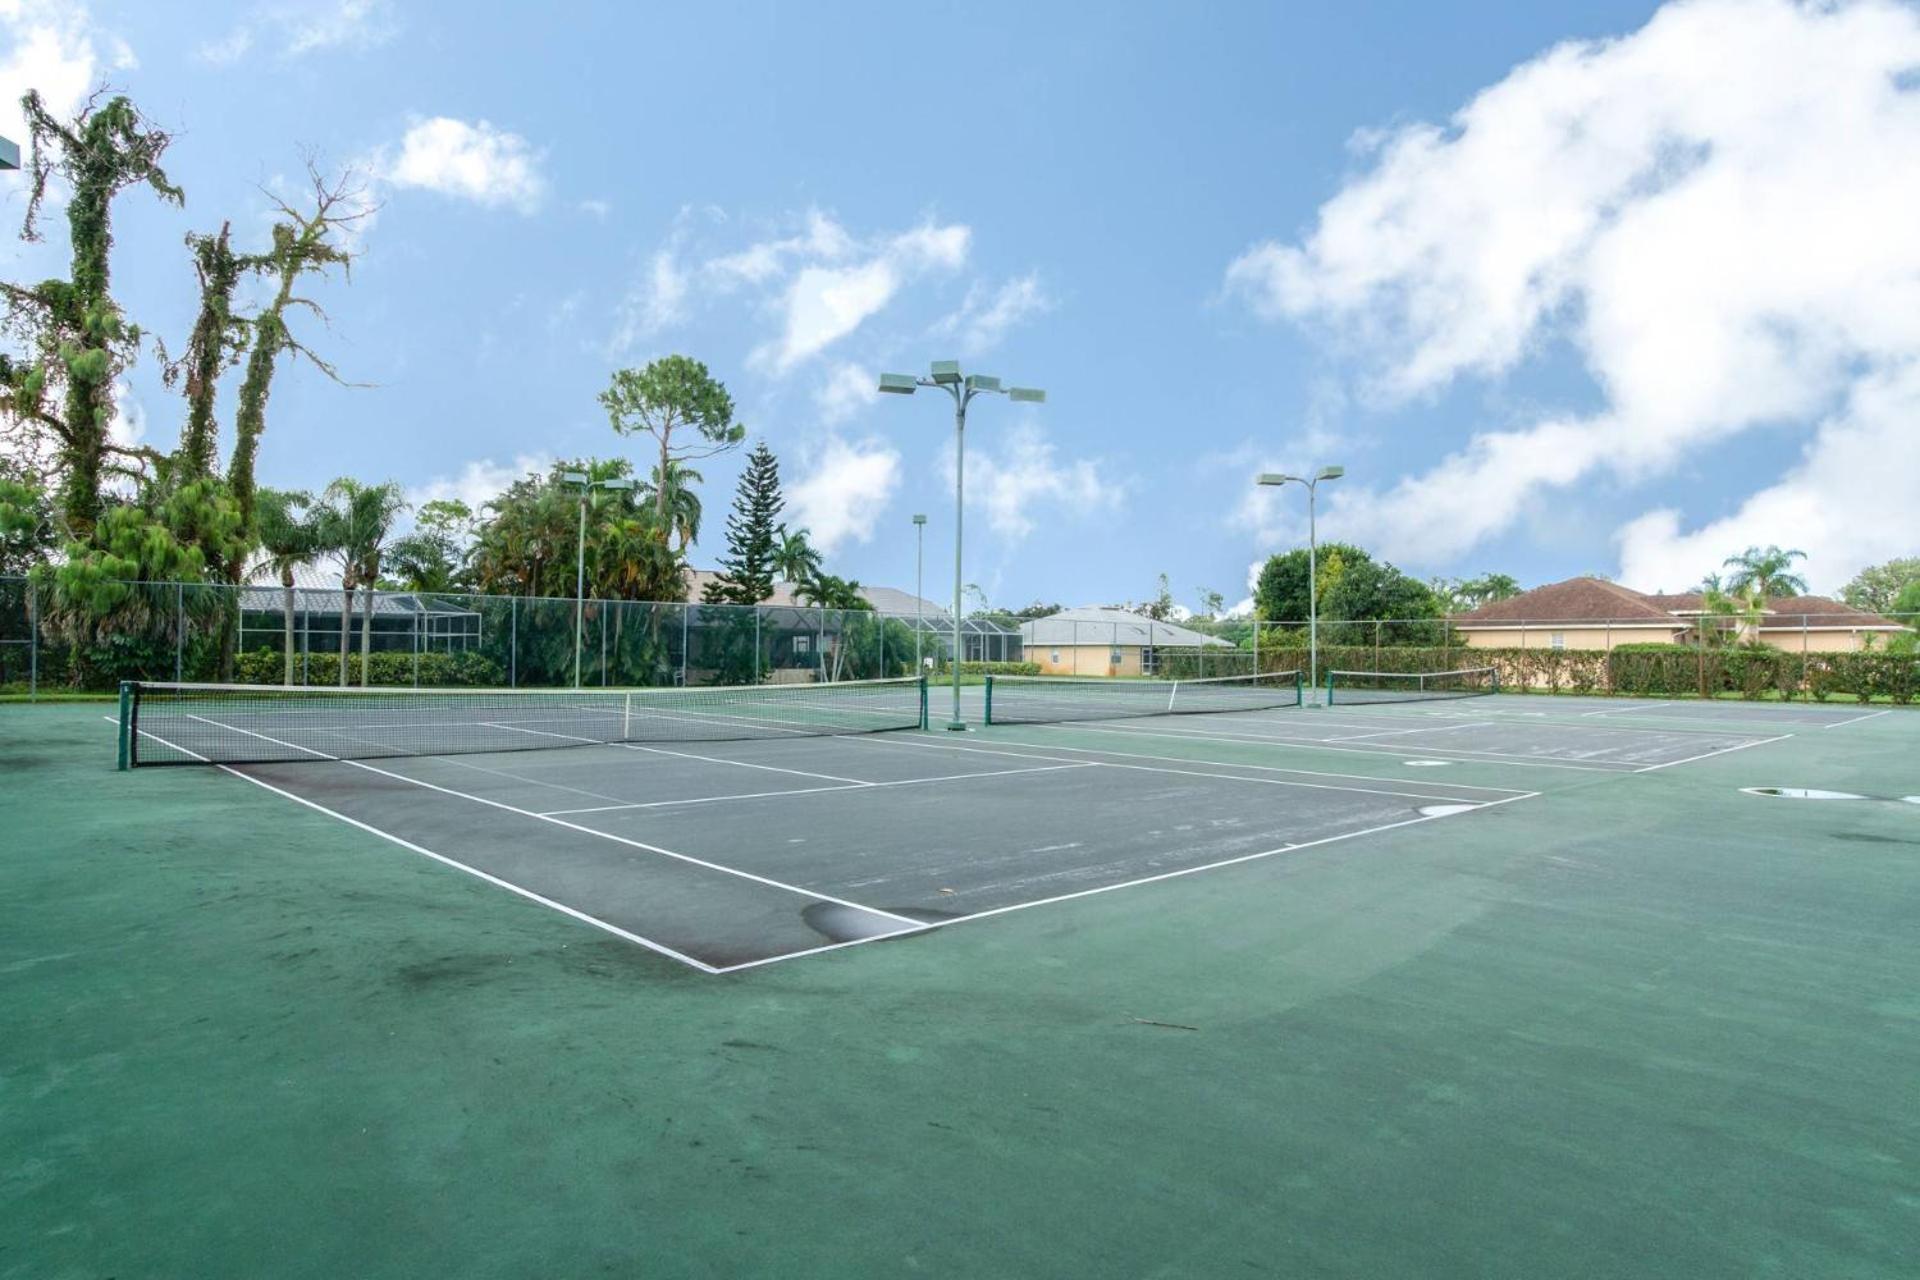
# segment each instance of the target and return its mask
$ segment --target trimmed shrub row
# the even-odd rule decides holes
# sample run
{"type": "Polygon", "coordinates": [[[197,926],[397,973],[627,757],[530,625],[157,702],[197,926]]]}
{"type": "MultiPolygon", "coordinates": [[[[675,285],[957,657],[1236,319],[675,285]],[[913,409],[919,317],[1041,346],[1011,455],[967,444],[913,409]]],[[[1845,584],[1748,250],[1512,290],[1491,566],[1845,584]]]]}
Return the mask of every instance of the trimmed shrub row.
{"type": "MultiPolygon", "coordinates": [[[[375,652],[370,659],[368,684],[381,686],[464,687],[497,687],[505,684],[505,673],[496,660],[476,651],[456,652],[375,652]]],[[[284,674],[284,655],[280,651],[263,649],[236,654],[235,681],[248,684],[280,684],[284,674]]],[[[295,678],[317,686],[338,684],[339,663],[338,654],[312,654],[303,662],[296,656],[295,678]]],[[[361,656],[352,652],[347,663],[347,684],[360,684],[361,656]]]]}
{"type": "MultiPolygon", "coordinates": [[[[1494,666],[1501,686],[1506,690],[1661,697],[1809,698],[1818,702],[1837,697],[1909,703],[1920,697],[1920,659],[1908,654],[1857,652],[1801,654],[1768,648],[1702,649],[1676,645],[1622,645],[1611,651],[1556,649],[1401,647],[1379,651],[1370,646],[1322,646],[1319,652],[1323,680],[1328,670],[1437,672],[1479,666],[1494,666]]],[[[1302,666],[1298,652],[1261,651],[1261,667],[1270,672],[1302,666]]]]}

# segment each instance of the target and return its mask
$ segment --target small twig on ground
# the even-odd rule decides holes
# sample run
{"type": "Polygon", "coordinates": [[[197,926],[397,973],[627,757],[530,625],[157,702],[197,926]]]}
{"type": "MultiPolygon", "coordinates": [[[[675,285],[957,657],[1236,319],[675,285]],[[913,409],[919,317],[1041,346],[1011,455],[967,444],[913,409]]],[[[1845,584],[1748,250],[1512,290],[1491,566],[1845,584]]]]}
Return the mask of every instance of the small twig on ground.
{"type": "Polygon", "coordinates": [[[1185,1024],[1180,1024],[1137,1017],[1129,1015],[1131,1022],[1137,1024],[1172,1029],[1192,1031],[1199,1031],[1198,1027],[1185,1024]]]}

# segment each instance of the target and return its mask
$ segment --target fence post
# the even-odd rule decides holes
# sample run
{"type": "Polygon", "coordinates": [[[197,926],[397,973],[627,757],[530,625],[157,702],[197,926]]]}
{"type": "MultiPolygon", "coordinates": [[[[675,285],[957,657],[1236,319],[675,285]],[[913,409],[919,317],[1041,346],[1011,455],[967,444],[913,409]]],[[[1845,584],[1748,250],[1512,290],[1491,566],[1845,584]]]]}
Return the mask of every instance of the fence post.
{"type": "Polygon", "coordinates": [[[752,682],[757,685],[761,678],[760,664],[761,650],[761,609],[759,605],[753,605],[754,627],[753,662],[752,670],[753,678],[752,682]]]}
{"type": "Polygon", "coordinates": [[[175,682],[183,681],[183,654],[185,626],[183,583],[175,582],[175,611],[176,645],[175,682]]]}
{"type": "Polygon", "coordinates": [[[420,683],[421,625],[422,606],[419,598],[416,594],[413,598],[412,637],[413,649],[412,672],[412,684],[417,689],[420,683]]]}
{"type": "Polygon", "coordinates": [[[600,652],[601,684],[603,688],[608,685],[607,635],[607,621],[608,603],[603,601],[600,605],[600,652]]]}
{"type": "Polygon", "coordinates": [[[827,682],[827,671],[825,658],[826,642],[826,610],[823,605],[819,610],[818,641],[816,645],[816,677],[819,682],[827,682]]]}
{"type": "Polygon", "coordinates": [[[310,666],[310,620],[312,609],[306,598],[306,592],[302,589],[297,595],[301,608],[301,685],[311,685],[310,666]]]}
{"type": "Polygon", "coordinates": [[[689,643],[689,625],[690,605],[682,602],[682,649],[679,672],[679,685],[684,688],[687,683],[687,671],[689,643]]]}
{"type": "Polygon", "coordinates": [[[26,580],[29,656],[29,701],[37,701],[38,634],[37,581],[30,577],[26,580]]]}
{"type": "Polygon", "coordinates": [[[510,598],[510,620],[509,624],[510,642],[509,687],[517,688],[517,596],[510,598]]]}

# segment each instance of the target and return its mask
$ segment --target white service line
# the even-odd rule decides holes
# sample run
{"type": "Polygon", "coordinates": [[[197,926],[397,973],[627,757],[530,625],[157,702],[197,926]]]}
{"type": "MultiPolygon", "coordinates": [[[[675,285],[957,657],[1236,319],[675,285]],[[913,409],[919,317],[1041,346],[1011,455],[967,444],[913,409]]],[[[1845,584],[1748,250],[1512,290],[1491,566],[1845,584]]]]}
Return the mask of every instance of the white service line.
{"type": "Polygon", "coordinates": [[[864,791],[941,782],[1097,767],[1097,761],[1072,761],[1067,763],[1039,767],[975,772],[868,783],[822,786],[644,802],[624,803],[590,808],[544,811],[542,817],[630,810],[642,810],[733,801],[851,791],[864,791]]]}
{"type": "MultiPolygon", "coordinates": [[[[1049,745],[1028,751],[1019,751],[1003,748],[970,747],[943,741],[927,741],[894,735],[884,738],[872,737],[846,740],[880,747],[954,751],[1005,756],[1014,758],[1059,761],[1062,757],[1037,753],[1048,751],[1071,751],[1079,753],[1303,776],[1396,784],[1406,783],[1406,779],[1245,763],[1195,759],[1118,750],[1049,745]]],[[[1456,784],[1457,789],[1513,795],[1537,794],[1517,788],[1492,787],[1474,784],[1456,784]]],[[[1436,798],[1479,804],[1456,795],[1436,798]]],[[[1388,755],[1384,752],[1364,752],[1363,754],[1388,755]]]]}
{"type": "Polygon", "coordinates": [[[1634,770],[1635,774],[1660,770],[1709,758],[1720,755],[1787,740],[1796,735],[1790,733],[1767,738],[1752,740],[1685,758],[1642,767],[1634,770]]]}
{"type": "Polygon", "coordinates": [[[413,778],[360,761],[345,760],[248,730],[197,716],[191,716],[206,723],[254,737],[291,749],[399,781],[568,829],[821,901],[826,901],[908,924],[916,929],[925,927],[922,923],[887,911],[702,859],[622,836],[573,823],[508,804],[413,778]]]}
{"type": "Polygon", "coordinates": [[[1584,716],[1593,717],[1619,715],[1648,710],[1675,705],[1671,700],[1633,706],[1601,709],[1579,713],[1584,716]]]}
{"type": "Polygon", "coordinates": [[[1421,725],[1412,728],[1345,735],[1324,739],[1325,742],[1343,742],[1419,733],[1441,733],[1473,728],[1494,727],[1494,722],[1486,721],[1469,721],[1458,724],[1440,725],[1421,725]]]}
{"type": "Polygon", "coordinates": [[[1823,726],[1823,728],[1831,728],[1854,724],[1866,720],[1892,713],[1890,708],[1872,712],[1823,726]]]}
{"type": "MultiPolygon", "coordinates": [[[[406,849],[468,874],[592,926],[709,974],[720,974],[722,970],[664,945],[418,844],[224,764],[214,764],[221,771],[406,849]]],[[[213,763],[201,755],[141,729],[143,735],[203,762],[213,763]]],[[[103,717],[111,723],[117,724],[115,717],[103,717]]]]}
{"type": "MultiPolygon", "coordinates": [[[[1182,877],[1404,827],[1439,820],[1457,814],[1438,814],[1422,816],[1295,844],[1285,844],[1271,849],[1121,882],[1033,900],[940,920],[923,922],[926,931],[1006,914],[1033,907],[1053,904],[1182,877]]],[[[828,948],[764,958],[724,967],[720,973],[733,973],[815,954],[821,950],[836,950],[882,939],[854,939],[828,948]]],[[[1478,806],[1484,809],[1537,797],[1539,792],[1520,794],[1478,806]]]]}
{"type": "MultiPolygon", "coordinates": [[[[1282,738],[1270,735],[1248,735],[1192,732],[1181,729],[1159,731],[1079,724],[1067,725],[1026,725],[1019,728],[1060,731],[1109,733],[1127,736],[1222,742],[1253,742],[1285,749],[1322,750],[1354,754],[1404,756],[1405,752],[1392,752],[1374,748],[1337,746],[1323,739],[1282,738]]],[[[1505,753],[1444,747],[1429,751],[1424,746],[1419,749],[1422,755],[1455,758],[1458,762],[1495,764],[1592,772],[1628,773],[1635,770],[1624,764],[1579,764],[1545,760],[1505,753]]],[[[1046,746],[1048,750],[1073,748],[1046,746]]]]}
{"type": "Polygon", "coordinates": [[[781,773],[849,784],[856,786],[872,786],[878,784],[865,780],[720,757],[715,757],[633,743],[612,744],[628,750],[679,757],[707,762],[781,773]]]}

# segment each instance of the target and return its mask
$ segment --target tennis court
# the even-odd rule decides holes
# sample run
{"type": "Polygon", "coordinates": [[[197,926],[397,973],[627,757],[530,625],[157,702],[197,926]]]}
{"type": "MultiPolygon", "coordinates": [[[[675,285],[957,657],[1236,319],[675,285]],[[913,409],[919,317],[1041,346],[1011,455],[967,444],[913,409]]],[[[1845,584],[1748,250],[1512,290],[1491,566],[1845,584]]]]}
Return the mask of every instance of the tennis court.
{"type": "Polygon", "coordinates": [[[231,775],[586,924],[709,973],[730,972],[1121,890],[1440,820],[1470,821],[1583,774],[1639,774],[1789,740],[1793,730],[1843,725],[1859,711],[1676,704],[1505,706],[1480,675],[1335,678],[1328,706],[1309,706],[1297,672],[1184,682],[998,678],[966,692],[966,708],[987,728],[976,735],[923,732],[929,690],[916,679],[741,689],[516,692],[132,686],[122,743],[131,766],[214,763],[231,775]]]}

